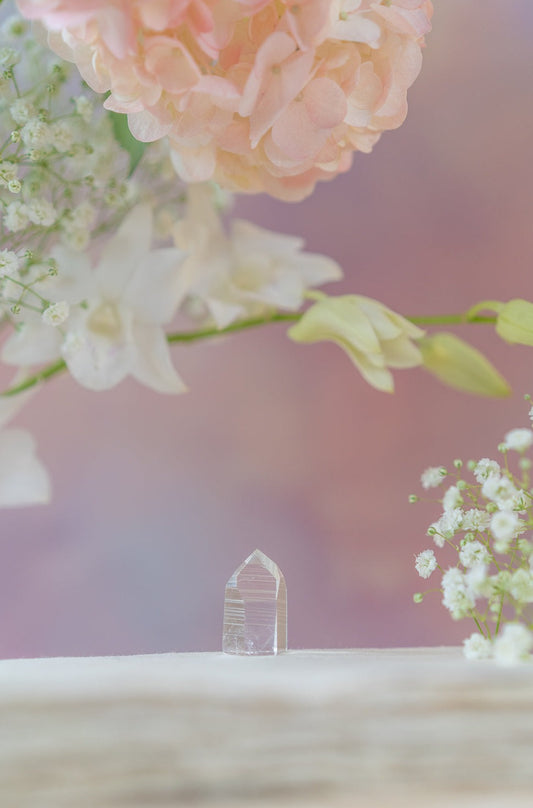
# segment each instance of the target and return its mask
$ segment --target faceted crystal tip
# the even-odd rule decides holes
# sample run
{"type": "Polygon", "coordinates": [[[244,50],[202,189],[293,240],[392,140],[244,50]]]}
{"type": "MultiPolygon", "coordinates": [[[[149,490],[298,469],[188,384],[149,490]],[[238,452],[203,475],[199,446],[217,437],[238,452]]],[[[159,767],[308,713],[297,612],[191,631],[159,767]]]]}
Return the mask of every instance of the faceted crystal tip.
{"type": "Polygon", "coordinates": [[[247,655],[274,655],[287,649],[287,601],[285,579],[278,566],[260,550],[256,548],[235,571],[228,581],[225,591],[223,640],[223,651],[228,654],[247,655]]]}

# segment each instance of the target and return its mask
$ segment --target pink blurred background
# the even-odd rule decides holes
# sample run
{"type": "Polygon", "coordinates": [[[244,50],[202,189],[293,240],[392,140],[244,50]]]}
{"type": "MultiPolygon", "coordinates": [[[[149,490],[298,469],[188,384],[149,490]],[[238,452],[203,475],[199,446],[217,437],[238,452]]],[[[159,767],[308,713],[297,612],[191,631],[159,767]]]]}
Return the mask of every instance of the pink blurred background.
{"type": "MultiPolygon", "coordinates": [[[[407,504],[424,467],[491,454],[507,429],[528,424],[522,393],[533,390],[533,351],[501,344],[489,327],[471,327],[458,332],[486,351],[513,384],[514,397],[501,401],[477,399],[447,389],[420,370],[397,374],[397,395],[388,397],[366,386],[344,355],[333,346],[295,346],[278,326],[214,343],[175,349],[175,361],[192,392],[179,398],[161,397],[131,382],[107,394],[90,394],[65,377],[48,385],[21,414],[18,422],[31,428],[55,483],[52,506],[1,512],[0,656],[26,656],[126,653],[220,649],[224,582],[241,560],[257,546],[277,561],[286,575],[289,597],[289,639],[291,647],[342,647],[457,643],[471,628],[451,621],[436,596],[415,607],[411,596],[423,583],[413,570],[414,554],[430,545],[424,530],[438,515],[438,506],[407,504]]],[[[420,79],[410,93],[410,114],[401,131],[384,136],[371,156],[357,156],[351,174],[319,187],[313,197],[295,206],[260,197],[242,199],[239,213],[267,227],[305,236],[309,249],[330,254],[342,264],[347,278],[338,289],[375,297],[406,315],[461,311],[480,299],[533,298],[532,195],[533,191],[531,57],[533,10],[531,0],[483,0],[439,1],[420,79]]]]}

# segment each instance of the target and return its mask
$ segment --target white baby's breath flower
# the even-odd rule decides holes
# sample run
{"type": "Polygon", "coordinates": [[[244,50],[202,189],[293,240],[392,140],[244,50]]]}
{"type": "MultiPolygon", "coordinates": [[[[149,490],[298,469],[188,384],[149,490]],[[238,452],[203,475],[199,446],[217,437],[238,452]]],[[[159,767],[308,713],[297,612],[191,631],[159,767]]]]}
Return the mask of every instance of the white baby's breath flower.
{"type": "Polygon", "coordinates": [[[511,510],[513,501],[517,495],[518,491],[514,485],[507,477],[501,476],[491,475],[484,482],[482,488],[482,493],[485,498],[492,501],[502,510],[511,510]]]}
{"type": "Polygon", "coordinates": [[[49,227],[53,225],[57,219],[58,213],[50,201],[42,197],[40,198],[32,199],[27,206],[27,211],[29,219],[35,224],[45,227],[49,227]]]}
{"type": "Polygon", "coordinates": [[[42,319],[45,324],[56,327],[64,323],[68,317],[70,312],[69,304],[65,301],[59,301],[52,304],[46,308],[42,314],[42,319]]]}
{"type": "Polygon", "coordinates": [[[91,228],[95,221],[97,216],[97,212],[94,206],[90,202],[84,201],[71,211],[71,219],[76,227],[91,228]]]}
{"type": "Polygon", "coordinates": [[[426,490],[437,487],[443,482],[445,475],[444,469],[441,467],[429,467],[421,474],[421,481],[422,487],[426,490]]]}
{"type": "Polygon", "coordinates": [[[1,27],[1,34],[6,39],[18,40],[27,31],[28,23],[16,14],[12,14],[3,23],[1,27]]]}
{"type": "Polygon", "coordinates": [[[52,134],[50,126],[46,123],[37,118],[32,118],[25,124],[21,130],[21,138],[25,145],[30,149],[43,150],[47,148],[50,144],[52,139],[52,134]]]}
{"type": "Polygon", "coordinates": [[[15,275],[20,266],[20,260],[15,252],[8,250],[0,250],[0,277],[11,277],[15,275]]]}
{"type": "Polygon", "coordinates": [[[511,581],[512,575],[510,571],[505,569],[500,571],[495,575],[491,576],[491,580],[493,585],[494,592],[498,592],[500,594],[504,593],[505,594],[510,591],[511,581]]]}
{"type": "Polygon", "coordinates": [[[463,641],[463,654],[468,659],[485,659],[490,658],[492,651],[492,646],[490,640],[482,636],[479,632],[474,633],[463,641]]]}
{"type": "Polygon", "coordinates": [[[81,116],[85,123],[89,123],[92,117],[94,108],[92,102],[85,96],[80,96],[74,99],[77,114],[81,116]]]}
{"type": "Polygon", "coordinates": [[[51,130],[51,143],[57,151],[61,153],[69,151],[73,144],[75,139],[75,133],[71,124],[67,119],[62,121],[58,121],[53,124],[51,130]]]}
{"type": "Polygon", "coordinates": [[[453,485],[448,488],[445,494],[442,501],[443,508],[445,512],[453,510],[459,508],[459,506],[463,504],[463,499],[460,491],[458,487],[453,485]]]}
{"type": "Polygon", "coordinates": [[[415,562],[415,567],[420,577],[427,579],[437,567],[437,561],[433,550],[429,549],[417,554],[415,562]]]}
{"type": "Polygon", "coordinates": [[[83,252],[88,246],[91,234],[89,230],[76,227],[69,225],[62,231],[62,242],[76,252],[83,252]]]}
{"type": "Polygon", "coordinates": [[[493,586],[490,578],[488,574],[488,566],[485,564],[476,564],[465,572],[466,585],[474,600],[478,597],[489,597],[492,593],[493,586]]]}
{"type": "Polygon", "coordinates": [[[525,560],[529,560],[530,555],[533,553],[533,545],[531,541],[524,538],[520,538],[517,543],[519,551],[522,555],[525,560]]]}
{"type": "Polygon", "coordinates": [[[528,659],[530,651],[533,645],[533,636],[529,630],[523,625],[519,623],[509,623],[504,626],[502,631],[494,641],[494,657],[498,663],[502,665],[511,666],[528,659]]]}
{"type": "Polygon", "coordinates": [[[15,201],[6,206],[3,221],[4,225],[9,232],[18,232],[26,227],[29,221],[28,210],[27,206],[23,203],[19,201],[15,201]]]}
{"type": "Polygon", "coordinates": [[[521,452],[526,451],[533,444],[533,432],[531,429],[523,428],[516,428],[506,433],[504,440],[505,448],[521,452]]]}
{"type": "Polygon", "coordinates": [[[2,160],[0,163],[0,187],[8,187],[9,183],[17,179],[18,175],[18,166],[10,160],[2,160]]]}
{"type": "Polygon", "coordinates": [[[0,187],[7,187],[8,183],[14,179],[18,179],[19,169],[19,165],[11,159],[0,160],[0,187]]]}
{"type": "Polygon", "coordinates": [[[521,603],[529,603],[533,602],[533,575],[531,570],[521,569],[515,571],[512,576],[509,591],[514,598],[521,603]]]}
{"type": "Polygon", "coordinates": [[[437,547],[442,548],[447,540],[451,539],[462,526],[463,516],[463,512],[460,508],[456,508],[445,512],[437,522],[432,523],[428,529],[427,534],[432,536],[433,540],[437,547]]]}
{"type": "Polygon", "coordinates": [[[522,526],[517,514],[511,511],[500,511],[492,515],[490,527],[492,533],[496,541],[494,546],[497,552],[506,552],[510,542],[518,533],[522,526]]]}
{"type": "Polygon", "coordinates": [[[477,464],[474,470],[474,477],[476,478],[477,482],[481,484],[490,477],[495,475],[499,476],[501,472],[500,466],[497,462],[484,457],[477,464]]]}
{"type": "Polygon", "coordinates": [[[482,510],[473,508],[475,509],[470,509],[464,512],[462,527],[466,531],[476,531],[481,532],[487,529],[490,523],[491,518],[490,514],[482,510]]]}
{"type": "Polygon", "coordinates": [[[86,249],[90,240],[93,226],[97,218],[97,212],[94,206],[89,202],[85,201],[72,210],[65,216],[61,219],[62,233],[62,241],[72,249],[78,252],[80,252],[86,249]]]}
{"type": "Polygon", "coordinates": [[[455,508],[445,512],[440,519],[438,523],[439,527],[439,532],[443,534],[447,538],[451,538],[461,529],[464,515],[463,511],[459,508],[455,508]]]}
{"type": "Polygon", "coordinates": [[[532,502],[531,498],[526,491],[519,489],[515,497],[513,497],[511,504],[512,509],[520,512],[525,511],[531,506],[532,502]]]}
{"type": "Polygon", "coordinates": [[[38,162],[43,159],[44,159],[45,155],[45,150],[40,150],[36,148],[30,148],[28,151],[28,157],[30,161],[34,162],[38,162]]]}
{"type": "Polygon", "coordinates": [[[7,47],[0,47],[0,67],[3,71],[8,68],[13,67],[18,64],[21,58],[21,53],[13,48],[7,47]]]}
{"type": "MultiPolygon", "coordinates": [[[[426,532],[426,535],[431,537],[435,539],[434,533],[439,530],[439,523],[440,519],[430,524],[426,532]]],[[[443,545],[439,545],[437,546],[441,546],[443,545]]]]}
{"type": "Polygon", "coordinates": [[[452,618],[457,620],[467,616],[469,612],[475,606],[475,600],[468,587],[464,574],[457,568],[450,568],[444,574],[442,579],[443,597],[443,605],[450,611],[452,618]]]}
{"type": "Polygon", "coordinates": [[[426,534],[431,536],[435,544],[438,548],[442,548],[445,543],[445,537],[440,534],[440,526],[439,521],[431,524],[426,534]]]}
{"type": "Polygon", "coordinates": [[[464,567],[470,568],[477,565],[489,563],[490,555],[486,547],[481,542],[474,540],[475,541],[468,542],[462,547],[459,553],[459,558],[464,567]]]}
{"type": "Polygon", "coordinates": [[[26,99],[22,98],[17,98],[11,105],[9,109],[10,114],[17,125],[24,125],[35,116],[35,109],[32,103],[26,99]]]}

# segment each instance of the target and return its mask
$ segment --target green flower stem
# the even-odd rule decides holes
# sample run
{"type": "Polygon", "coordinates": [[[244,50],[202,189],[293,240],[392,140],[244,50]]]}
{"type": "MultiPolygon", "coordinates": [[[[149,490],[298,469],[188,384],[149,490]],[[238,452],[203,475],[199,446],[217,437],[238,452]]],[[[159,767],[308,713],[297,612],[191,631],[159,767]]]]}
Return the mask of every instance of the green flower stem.
{"type": "MultiPolygon", "coordinates": [[[[303,312],[277,313],[267,317],[252,318],[234,323],[222,329],[212,326],[196,331],[171,333],[167,335],[168,344],[190,343],[206,339],[219,337],[274,323],[299,321],[303,312]]],[[[458,325],[470,323],[496,323],[496,317],[470,317],[466,314],[458,314],[456,315],[444,315],[409,317],[410,321],[418,325],[458,325]]],[[[12,396],[25,391],[61,373],[67,368],[63,359],[47,366],[21,383],[4,391],[1,395],[6,396],[12,396]]]]}
{"type": "MultiPolygon", "coordinates": [[[[288,313],[286,314],[276,314],[266,318],[254,318],[234,323],[224,329],[220,329],[214,326],[197,331],[173,333],[167,335],[167,340],[170,344],[195,342],[204,339],[222,336],[247,329],[278,322],[292,322],[300,319],[301,313],[288,313]]],[[[66,370],[66,364],[62,359],[49,365],[26,379],[21,383],[5,391],[0,395],[7,396],[12,396],[23,392],[61,373],[66,370]]]]}
{"type": "Polygon", "coordinates": [[[190,332],[180,332],[167,335],[167,339],[170,344],[193,342],[199,340],[220,336],[272,323],[283,322],[293,322],[299,320],[302,315],[301,311],[296,313],[276,314],[266,318],[253,318],[236,322],[223,329],[212,326],[198,331],[190,332]]]}
{"type": "MultiPolygon", "coordinates": [[[[479,620],[475,615],[475,613],[471,612],[471,616],[475,623],[481,635],[485,637],[486,635],[479,620]]],[[[485,628],[487,629],[489,636],[489,640],[491,636],[490,631],[486,625],[485,624],[485,628]]]]}
{"type": "Polygon", "coordinates": [[[12,396],[21,393],[54,376],[62,372],[66,369],[66,363],[62,360],[58,360],[58,361],[47,366],[42,369],[35,374],[27,378],[20,384],[10,388],[1,394],[3,396],[12,396]]]}
{"type": "Polygon", "coordinates": [[[499,301],[490,301],[483,301],[471,307],[467,313],[467,317],[471,318],[476,316],[480,311],[486,310],[493,311],[497,313],[501,311],[505,304],[499,301]]]}
{"type": "Polygon", "coordinates": [[[503,593],[501,596],[500,604],[495,631],[495,635],[497,635],[499,631],[502,615],[505,595],[503,593]]]}
{"type": "Polygon", "coordinates": [[[496,316],[486,316],[472,315],[468,312],[464,314],[438,315],[432,316],[415,316],[406,318],[416,325],[461,325],[473,323],[480,324],[494,324],[498,321],[496,316]]]}

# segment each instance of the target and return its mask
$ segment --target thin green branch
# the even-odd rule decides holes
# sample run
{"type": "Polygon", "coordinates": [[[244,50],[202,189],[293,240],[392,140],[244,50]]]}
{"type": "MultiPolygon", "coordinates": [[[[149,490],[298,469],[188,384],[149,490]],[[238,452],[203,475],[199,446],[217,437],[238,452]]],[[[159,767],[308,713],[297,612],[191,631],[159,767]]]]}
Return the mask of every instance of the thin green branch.
{"type": "MultiPolygon", "coordinates": [[[[251,318],[234,323],[222,329],[212,326],[197,331],[179,332],[168,334],[167,338],[168,344],[191,343],[206,339],[219,337],[273,323],[294,322],[300,319],[302,312],[293,313],[279,313],[266,317],[251,318]]],[[[494,324],[497,317],[481,316],[470,316],[466,314],[458,314],[456,315],[444,315],[408,317],[410,321],[418,325],[459,325],[473,323],[494,324]]],[[[62,359],[43,368],[20,384],[10,388],[2,393],[3,396],[12,396],[23,392],[61,373],[66,370],[66,364],[62,359]]]]}
{"type": "Polygon", "coordinates": [[[222,329],[212,326],[199,331],[189,332],[180,332],[167,335],[167,339],[170,344],[193,342],[204,339],[221,336],[245,330],[272,323],[287,322],[293,322],[299,320],[302,315],[301,311],[295,313],[275,314],[267,318],[263,317],[252,318],[234,323],[222,329]]]}
{"type": "Polygon", "coordinates": [[[496,324],[497,320],[497,316],[482,315],[472,315],[467,314],[433,315],[435,316],[414,316],[406,318],[416,325],[453,325],[478,324],[496,324]]]}
{"type": "MultiPolygon", "coordinates": [[[[302,313],[288,313],[286,314],[276,314],[266,318],[252,318],[234,323],[223,329],[212,327],[190,332],[179,332],[167,335],[168,344],[189,343],[209,338],[221,336],[260,326],[278,322],[292,322],[299,319],[302,313]]],[[[45,367],[19,384],[5,391],[0,395],[7,396],[13,396],[23,392],[65,371],[67,366],[63,359],[45,367]]]]}
{"type": "Polygon", "coordinates": [[[10,388],[1,394],[3,396],[13,396],[23,392],[56,375],[62,372],[66,369],[66,364],[63,360],[59,360],[54,363],[50,364],[26,379],[20,384],[10,388]]]}

